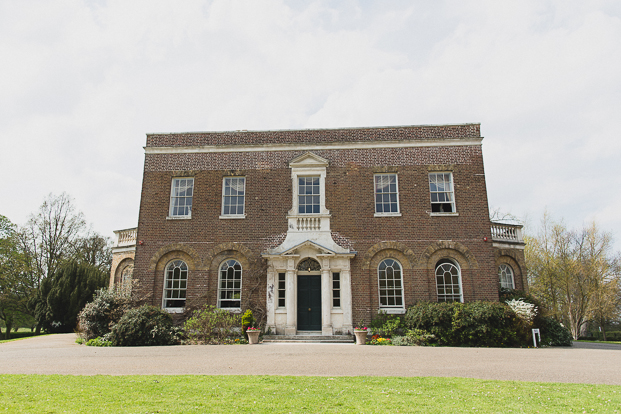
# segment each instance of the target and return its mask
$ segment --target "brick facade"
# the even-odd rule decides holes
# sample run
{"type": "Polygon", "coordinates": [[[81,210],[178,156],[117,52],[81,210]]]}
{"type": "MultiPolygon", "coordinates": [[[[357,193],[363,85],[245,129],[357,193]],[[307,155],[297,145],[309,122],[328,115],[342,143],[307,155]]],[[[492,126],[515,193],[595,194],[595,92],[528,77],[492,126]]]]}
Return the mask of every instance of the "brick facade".
{"type": "MultiPolygon", "coordinates": [[[[187,301],[217,303],[219,266],[226,259],[233,258],[242,265],[241,308],[260,306],[284,320],[270,303],[275,292],[269,274],[279,272],[276,258],[291,260],[287,271],[292,272],[306,250],[301,249],[294,255],[269,256],[279,246],[283,246],[292,229],[287,218],[292,208],[293,188],[291,161],[308,153],[325,160],[325,208],[329,210],[330,242],[342,250],[344,265],[338,264],[350,278],[351,309],[349,322],[335,322],[336,330],[348,330],[353,322],[370,321],[379,308],[378,265],[385,258],[395,259],[402,265],[403,299],[406,306],[422,301],[437,301],[435,267],[439,260],[450,259],[460,267],[463,301],[498,300],[498,265],[505,262],[515,269],[516,288],[526,289],[522,246],[497,248],[492,244],[479,124],[462,125],[321,130],[163,134],[148,134],[133,276],[143,294],[149,294],[154,305],[162,306],[165,266],[173,259],[182,259],[188,266],[187,301]],[[377,172],[397,174],[400,217],[375,217],[374,176],[377,172]],[[452,172],[456,214],[431,214],[429,172],[452,172]],[[245,176],[245,219],[221,219],[223,180],[225,176],[245,176]],[[171,193],[171,179],[179,177],[194,177],[191,219],[168,219],[171,193]],[[313,150],[300,149],[301,144],[315,145],[313,150]]],[[[321,262],[330,249],[318,243],[316,259],[321,262]]],[[[340,317],[337,311],[332,317],[336,321],[340,317]]]]}

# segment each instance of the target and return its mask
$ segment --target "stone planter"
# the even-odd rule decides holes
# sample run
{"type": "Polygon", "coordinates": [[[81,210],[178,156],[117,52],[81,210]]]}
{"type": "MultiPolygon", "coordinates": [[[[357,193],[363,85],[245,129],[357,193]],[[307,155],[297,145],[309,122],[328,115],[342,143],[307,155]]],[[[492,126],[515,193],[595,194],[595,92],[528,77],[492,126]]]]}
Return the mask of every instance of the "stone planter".
{"type": "Polygon", "coordinates": [[[247,337],[248,335],[248,340],[249,344],[257,344],[259,343],[259,339],[260,331],[258,330],[254,331],[246,331],[247,337]]]}
{"type": "Polygon", "coordinates": [[[366,343],[367,335],[368,331],[366,330],[354,330],[354,333],[356,337],[356,345],[365,345],[366,343]]]}

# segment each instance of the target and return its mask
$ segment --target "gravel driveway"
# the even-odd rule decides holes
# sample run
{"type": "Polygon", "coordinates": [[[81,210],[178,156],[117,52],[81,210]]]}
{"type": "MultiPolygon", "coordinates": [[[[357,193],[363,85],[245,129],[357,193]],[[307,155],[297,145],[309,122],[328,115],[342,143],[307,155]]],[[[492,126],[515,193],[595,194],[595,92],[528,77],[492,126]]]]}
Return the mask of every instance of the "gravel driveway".
{"type": "Polygon", "coordinates": [[[131,375],[136,374],[176,375],[181,374],[212,375],[285,375],[340,376],[372,375],[377,376],[431,376],[530,381],[606,384],[621,385],[621,346],[611,349],[591,349],[582,344],[572,348],[563,347],[536,349],[358,346],[351,344],[289,344],[275,343],[255,345],[217,346],[113,347],[90,347],[75,344],[75,334],[62,334],[32,338],[0,344],[0,373],[11,374],[131,375]]]}

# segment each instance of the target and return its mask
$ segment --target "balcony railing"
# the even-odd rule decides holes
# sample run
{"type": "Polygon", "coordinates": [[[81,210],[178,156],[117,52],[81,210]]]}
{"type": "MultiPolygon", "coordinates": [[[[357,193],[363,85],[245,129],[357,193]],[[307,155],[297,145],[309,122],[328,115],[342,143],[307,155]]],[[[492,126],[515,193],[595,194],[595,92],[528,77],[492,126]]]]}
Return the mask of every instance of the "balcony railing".
{"type": "Polygon", "coordinates": [[[524,227],[521,225],[517,225],[496,223],[492,223],[491,228],[492,240],[494,241],[514,243],[523,243],[522,228],[524,227]]]}
{"type": "Polygon", "coordinates": [[[301,215],[292,215],[288,216],[289,227],[289,231],[300,232],[307,232],[330,231],[330,215],[301,215]]]}
{"type": "Polygon", "coordinates": [[[116,244],[112,247],[123,247],[134,246],[136,243],[137,232],[137,228],[132,228],[130,229],[120,230],[114,231],[117,237],[116,244]]]}

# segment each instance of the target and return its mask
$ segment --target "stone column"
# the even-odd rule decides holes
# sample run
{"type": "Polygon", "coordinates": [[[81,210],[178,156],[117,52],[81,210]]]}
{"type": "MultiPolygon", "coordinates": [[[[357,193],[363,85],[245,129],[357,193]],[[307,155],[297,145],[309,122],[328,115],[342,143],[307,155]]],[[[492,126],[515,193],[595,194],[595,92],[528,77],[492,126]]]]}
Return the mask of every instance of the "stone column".
{"type": "Polygon", "coordinates": [[[286,308],[287,314],[285,331],[285,335],[296,335],[297,331],[296,314],[297,301],[296,294],[296,274],[294,266],[294,259],[287,259],[286,286],[286,308]]]}
{"type": "Polygon", "coordinates": [[[341,305],[343,312],[343,334],[347,334],[348,332],[353,333],[352,308],[351,274],[349,269],[343,269],[341,272],[341,305]]]}
{"type": "Polygon", "coordinates": [[[322,266],[321,281],[322,316],[322,335],[327,336],[333,335],[333,331],[331,319],[331,289],[330,276],[329,259],[324,259],[324,266],[322,266]]]}
{"type": "Polygon", "coordinates": [[[267,328],[272,330],[270,331],[276,333],[275,318],[275,297],[276,293],[275,272],[273,267],[270,263],[268,266],[267,275],[266,303],[267,317],[267,328]]]}

